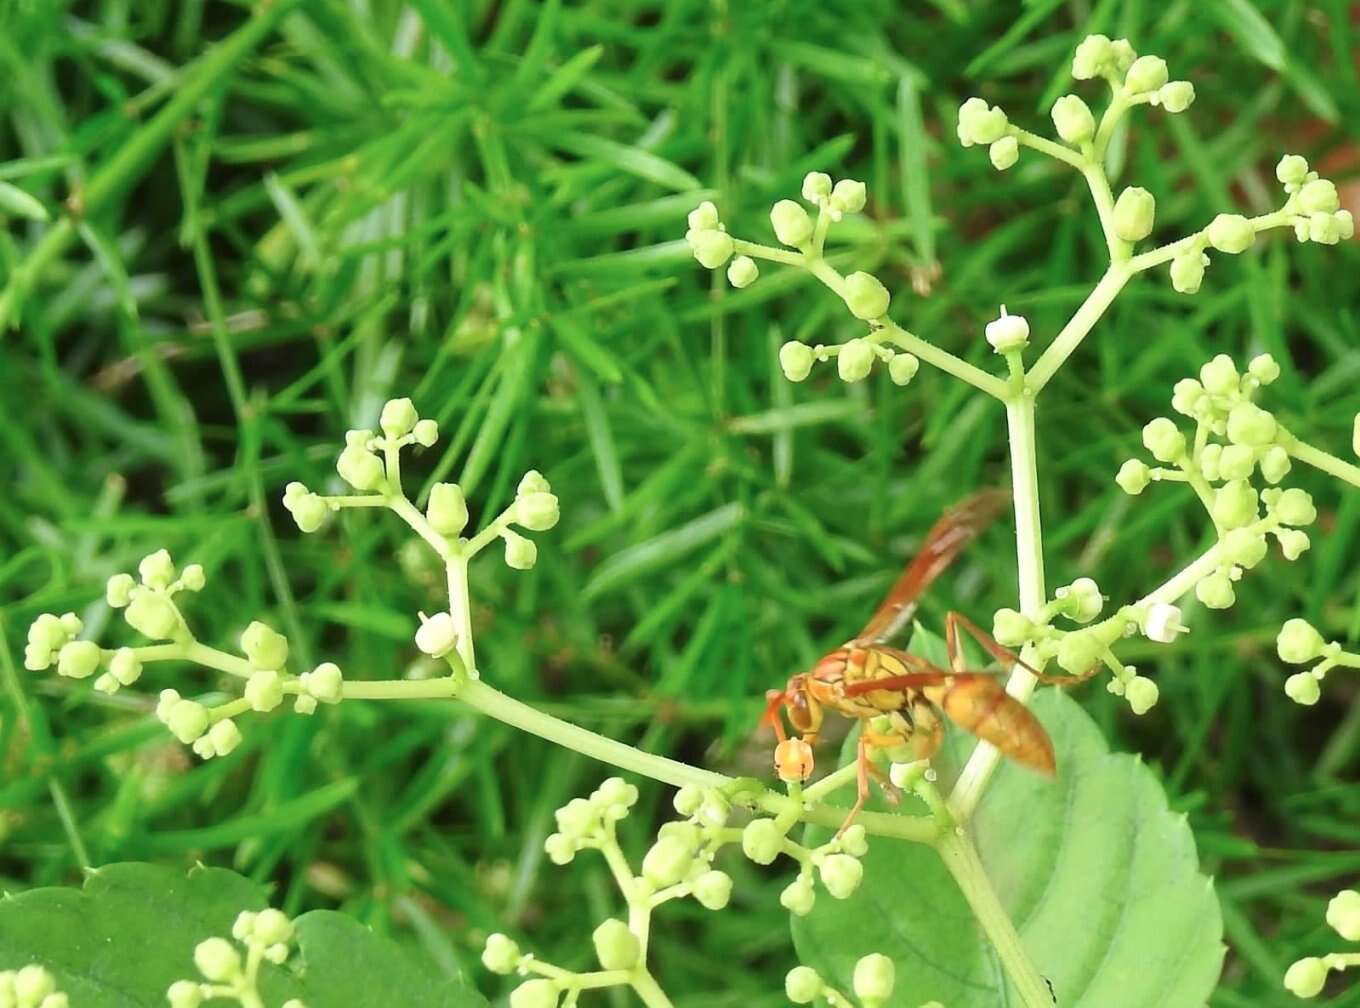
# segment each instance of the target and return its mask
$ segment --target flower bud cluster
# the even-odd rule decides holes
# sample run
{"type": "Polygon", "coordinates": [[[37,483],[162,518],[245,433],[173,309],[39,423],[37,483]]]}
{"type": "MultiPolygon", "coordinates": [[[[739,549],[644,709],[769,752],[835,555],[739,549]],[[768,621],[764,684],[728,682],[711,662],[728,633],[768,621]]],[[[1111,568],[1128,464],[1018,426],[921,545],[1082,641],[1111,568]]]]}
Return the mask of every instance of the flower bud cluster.
{"type": "Polygon", "coordinates": [[[576,798],[557,810],[555,816],[558,830],[547,837],[544,847],[549,857],[557,866],[570,863],[579,850],[590,848],[598,849],[613,838],[615,824],[627,816],[638,798],[637,788],[620,778],[608,778],[587,798],[576,798]]]}
{"type": "Polygon", "coordinates": [[[780,902],[784,908],[795,915],[804,916],[811,912],[816,902],[816,879],[820,880],[825,891],[836,899],[847,899],[857,890],[863,879],[863,865],[861,860],[868,850],[867,833],[861,824],[853,824],[842,833],[816,848],[808,849],[789,842],[776,821],[771,819],[755,819],[742,831],[743,852],[758,864],[770,864],[781,851],[786,851],[800,861],[800,873],[781,893],[780,902]]]}
{"type": "Polygon", "coordinates": [[[70,1008],[71,1003],[67,994],[57,990],[57,982],[51,973],[36,962],[16,970],[7,970],[0,972],[0,1008],[70,1008]]]}
{"type": "Polygon", "coordinates": [[[1276,176],[1288,196],[1285,209],[1291,218],[1297,240],[1301,242],[1310,241],[1329,245],[1351,239],[1354,234],[1354,220],[1350,211],[1341,208],[1337,186],[1331,181],[1320,177],[1318,173],[1309,169],[1307,161],[1299,155],[1290,154],[1282,157],[1276,168],[1276,176]]]}
{"type": "MultiPolygon", "coordinates": [[[[920,366],[920,360],[911,353],[895,351],[885,346],[874,336],[851,339],[844,344],[828,346],[819,344],[812,347],[798,341],[787,341],[779,350],[779,364],[786,378],[794,382],[801,382],[809,376],[814,363],[836,360],[838,376],[847,383],[853,383],[866,379],[871,373],[875,362],[886,363],[890,379],[899,386],[906,386],[915,378],[920,366]]],[[[869,276],[866,274],[852,274],[852,276],[869,276]]]]}
{"type": "MultiPolygon", "coordinates": [[[[833,221],[840,221],[846,213],[857,213],[863,210],[867,201],[867,188],[863,182],[851,179],[841,179],[833,183],[829,175],[821,172],[811,172],[804,177],[801,193],[804,199],[824,213],[833,221]]],[[[783,242],[787,244],[801,244],[797,242],[783,242]]],[[[780,229],[776,226],[777,235],[780,229]]]]}
{"type": "MultiPolygon", "coordinates": [[[[1303,958],[1293,963],[1284,976],[1284,987],[1297,998],[1312,999],[1322,992],[1329,973],[1334,970],[1340,972],[1360,962],[1360,956],[1354,953],[1303,958]]],[[[1326,922],[1345,942],[1360,942],[1360,892],[1353,890],[1342,890],[1329,902],[1326,913],[1326,922]]]]}
{"type": "MultiPolygon", "coordinates": [[[[862,1008],[880,1008],[891,999],[896,983],[895,965],[892,959],[880,953],[873,953],[860,958],[856,963],[852,975],[852,989],[862,1008]]],[[[822,999],[833,1005],[848,1005],[852,1003],[846,996],[828,985],[812,967],[801,965],[789,971],[785,979],[785,994],[793,1004],[808,1005],[822,999]]]]}
{"type": "Polygon", "coordinates": [[[998,107],[990,105],[981,97],[971,97],[961,105],[958,113],[957,136],[962,146],[986,145],[989,149],[989,156],[996,170],[1004,171],[1014,165],[1018,159],[1019,145],[1005,112],[998,107]]]}
{"type": "Polygon", "coordinates": [[[555,527],[559,519],[559,500],[551,491],[550,483],[537,470],[529,470],[518,484],[515,500],[502,517],[507,526],[499,531],[505,545],[504,558],[508,566],[517,570],[528,570],[535,566],[537,559],[537,546],[533,541],[509,528],[508,524],[515,524],[529,531],[546,531],[555,527]]]}
{"type": "MultiPolygon", "coordinates": [[[[289,959],[295,938],[293,922],[279,910],[268,908],[261,911],[244,911],[237,916],[231,931],[232,938],[247,950],[244,957],[236,944],[224,937],[210,937],[195,946],[193,957],[200,980],[178,980],[169,987],[166,995],[170,1008],[196,1008],[220,998],[231,998],[244,1005],[257,1005],[261,1003],[257,986],[259,961],[281,966],[289,959]]],[[[306,1008],[300,999],[289,999],[280,1008],[306,1008]]]]}
{"type": "Polygon", "coordinates": [[[1284,623],[1277,636],[1277,652],[1282,661],[1297,665],[1315,663],[1312,668],[1292,675],[1285,681],[1285,692],[1294,702],[1307,706],[1315,705],[1320,698],[1320,686],[1330,669],[1337,666],[1360,667],[1360,655],[1344,651],[1339,642],[1327,641],[1313,625],[1301,618],[1292,618],[1284,623]]]}

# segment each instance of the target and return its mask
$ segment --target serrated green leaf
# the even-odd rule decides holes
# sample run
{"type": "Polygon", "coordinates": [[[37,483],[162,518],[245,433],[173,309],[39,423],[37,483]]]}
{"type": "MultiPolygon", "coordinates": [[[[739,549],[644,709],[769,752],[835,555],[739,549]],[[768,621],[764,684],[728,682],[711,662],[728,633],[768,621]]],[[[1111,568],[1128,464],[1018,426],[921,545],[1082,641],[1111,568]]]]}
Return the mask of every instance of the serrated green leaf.
{"type": "MultiPolygon", "coordinates": [[[[193,947],[210,936],[228,936],[239,911],[267,906],[266,892],[252,881],[228,870],[200,867],[187,873],[159,865],[123,862],[90,873],[83,889],[52,887],[31,890],[0,902],[0,968],[10,969],[37,962],[52,972],[72,1004],[84,1008],[165,1008],[165,992],[175,980],[195,978],[193,947]]],[[[479,1008],[486,1001],[460,977],[449,978],[429,962],[344,915],[330,911],[312,911],[296,919],[298,947],[283,968],[264,964],[259,988],[269,1008],[275,1008],[289,998],[300,998],[311,1008],[352,1008],[357,1005],[400,1004],[408,1008],[479,1008]]]]}
{"type": "MultiPolygon", "coordinates": [[[[1059,775],[1052,782],[1006,761],[999,767],[970,828],[987,873],[1040,973],[1050,981],[1062,1008],[1196,1008],[1206,1002],[1219,976],[1223,954],[1221,913],[1209,879],[1199,873],[1193,838],[1184,817],[1170,812],[1160,783],[1136,757],[1109,752],[1097,726],[1075,701],[1059,690],[1044,690],[1031,708],[1050,732],[1058,757],[1059,775]]],[[[851,899],[839,902],[823,894],[808,918],[793,918],[793,934],[802,960],[845,989],[857,958],[879,951],[895,959],[899,985],[893,1005],[914,1007],[933,998],[953,1008],[992,1008],[1019,1003],[996,957],[939,857],[930,847],[876,841],[864,860],[866,881],[851,899]]],[[[934,763],[945,786],[951,785],[975,743],[965,732],[954,730],[934,763]]]]}

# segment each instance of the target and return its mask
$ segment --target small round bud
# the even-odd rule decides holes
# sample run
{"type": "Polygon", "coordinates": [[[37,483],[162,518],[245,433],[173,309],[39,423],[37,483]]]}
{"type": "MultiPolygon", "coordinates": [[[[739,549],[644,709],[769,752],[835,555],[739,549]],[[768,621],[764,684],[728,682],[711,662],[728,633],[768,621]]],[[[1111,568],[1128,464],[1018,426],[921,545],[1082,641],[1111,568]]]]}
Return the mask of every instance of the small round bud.
{"type": "Polygon", "coordinates": [[[1308,163],[1304,157],[1294,154],[1286,154],[1281,158],[1276,167],[1275,173],[1278,180],[1285,185],[1297,185],[1305,181],[1309,170],[1308,163]]]}
{"type": "Polygon", "coordinates": [[[245,684],[244,695],[252,710],[259,712],[268,712],[279,706],[283,700],[282,679],[277,671],[266,670],[253,673],[245,684]]]}
{"type": "Polygon", "coordinates": [[[551,529],[558,523],[560,515],[558,498],[550,492],[534,492],[518,497],[515,503],[516,521],[523,527],[533,531],[546,531],[551,529]]]}
{"type": "Polygon", "coordinates": [[[703,873],[691,884],[695,898],[701,905],[710,910],[721,910],[729,904],[733,883],[731,877],[722,871],[712,870],[703,873]]]}
{"type": "Polygon", "coordinates": [[[888,364],[888,371],[891,379],[896,385],[905,386],[911,382],[919,371],[920,363],[918,358],[909,353],[898,353],[891,358],[888,364]]]}
{"type": "Polygon", "coordinates": [[[301,676],[301,682],[307,693],[319,701],[332,704],[340,702],[343,695],[343,676],[339,666],[332,662],[323,662],[312,671],[301,676]]]}
{"type": "Polygon", "coordinates": [[[592,803],[584,799],[577,798],[570,801],[554,813],[559,830],[564,834],[575,839],[580,839],[596,831],[600,825],[598,810],[592,803]]]}
{"type": "Polygon", "coordinates": [[[451,614],[446,612],[435,614],[422,622],[415,635],[415,643],[419,650],[433,658],[441,658],[455,647],[458,636],[456,624],[451,614]]]}
{"type": "Polygon", "coordinates": [[[1265,451],[1260,458],[1259,465],[1262,476],[1269,482],[1273,484],[1279,483],[1288,473],[1292,467],[1292,463],[1287,451],[1279,446],[1272,446],[1265,451]]]}
{"type": "Polygon", "coordinates": [[[573,860],[577,849],[577,844],[573,839],[561,833],[552,833],[545,839],[544,848],[550,860],[558,866],[566,865],[573,860]]]}
{"type": "Polygon", "coordinates": [[[175,577],[175,569],[168,550],[160,549],[142,559],[139,564],[139,574],[143,583],[148,586],[159,589],[167,588],[173,581],[175,577]]]}
{"type": "Polygon", "coordinates": [[[173,706],[181,700],[181,695],[175,689],[165,689],[160,692],[155,712],[156,718],[163,723],[168,721],[169,713],[173,706]]]}
{"type": "Polygon", "coordinates": [[[73,633],[80,633],[80,627],[69,633],[62,620],[54,614],[45,613],[38,616],[28,629],[27,640],[28,645],[46,651],[55,651],[68,641],[73,633]]]}
{"type": "Polygon", "coordinates": [[[734,251],[733,239],[725,232],[716,230],[690,231],[687,237],[695,259],[705,268],[716,269],[724,265],[731,257],[734,251]]]}
{"type": "Polygon", "coordinates": [[[439,429],[437,421],[430,419],[421,419],[415,425],[412,432],[416,444],[425,448],[433,446],[438,440],[439,429]]]}
{"type": "Polygon", "coordinates": [[[1292,562],[1297,559],[1310,548],[1311,541],[1308,535],[1302,531],[1291,529],[1277,530],[1276,535],[1285,559],[1292,562]]]}
{"type": "Polygon", "coordinates": [[[779,361],[782,372],[788,380],[795,382],[802,382],[809,374],[814,361],[814,354],[811,348],[798,341],[788,341],[781,346],[779,353],[779,361]]]}
{"type": "Polygon", "coordinates": [[[131,627],[151,639],[156,640],[170,639],[177,633],[181,626],[179,617],[173,604],[164,596],[158,593],[147,591],[138,591],[124,611],[124,618],[131,627]]]}
{"type": "Polygon", "coordinates": [[[348,446],[339,455],[336,466],[338,474],[354,488],[361,491],[377,491],[385,482],[385,472],[383,464],[376,454],[362,447],[348,446]]]}
{"type": "Polygon", "coordinates": [[[833,854],[825,858],[820,867],[821,880],[829,893],[836,899],[846,899],[858,888],[863,877],[863,866],[859,860],[846,854],[833,854]]]}
{"type": "Polygon", "coordinates": [[[426,512],[427,518],[434,530],[444,535],[458,536],[467,525],[469,518],[466,501],[462,488],[455,483],[439,482],[431,486],[426,512]]]}
{"type": "Polygon", "coordinates": [[[838,374],[843,381],[850,382],[860,381],[869,375],[876,356],[873,344],[867,338],[857,338],[849,341],[842,346],[837,357],[838,374]]]}
{"type": "Polygon", "coordinates": [[[641,948],[638,939],[622,921],[610,918],[604,921],[594,931],[592,937],[598,960],[605,970],[630,970],[639,962],[641,948]]]}
{"type": "Polygon", "coordinates": [[[1152,232],[1155,218],[1155,200],[1151,193],[1140,187],[1128,187],[1121,192],[1114,205],[1113,218],[1113,229],[1118,237],[1127,242],[1136,242],[1145,238],[1152,232]]]}
{"type": "Polygon", "coordinates": [[[840,213],[857,213],[863,209],[867,201],[867,189],[863,182],[850,179],[842,179],[835,184],[830,197],[830,205],[832,209],[840,213]]]}
{"type": "Polygon", "coordinates": [[[1300,211],[1306,214],[1319,213],[1332,213],[1338,210],[1340,205],[1338,193],[1334,183],[1325,179],[1315,179],[1304,184],[1297,195],[1297,200],[1300,211]]]}
{"type": "Polygon", "coordinates": [[[673,835],[659,837],[643,858],[641,875],[658,888],[668,887],[682,881],[689,870],[694,858],[694,852],[691,846],[673,835]]]}
{"type": "Polygon", "coordinates": [[[1184,435],[1172,420],[1163,417],[1152,420],[1143,428],[1142,439],[1145,446],[1158,461],[1170,463],[1180,460],[1185,455],[1186,443],[1184,435]]]}
{"type": "Polygon", "coordinates": [[[514,989],[509,996],[509,1008],[554,1008],[558,1005],[559,991],[555,982],[545,978],[526,980],[514,989]]]}
{"type": "Polygon", "coordinates": [[[805,916],[812,911],[815,905],[816,897],[815,889],[810,879],[800,876],[780,893],[780,903],[788,911],[798,916],[805,916]]]}
{"type": "Polygon", "coordinates": [[[677,813],[686,816],[693,816],[698,812],[703,803],[704,797],[702,789],[691,785],[687,785],[680,788],[676,793],[673,800],[673,806],[677,813]]]}
{"type": "Polygon", "coordinates": [[[1248,569],[1255,567],[1265,556],[1268,548],[1265,535],[1250,528],[1236,528],[1227,532],[1220,541],[1220,556],[1229,563],[1248,569]]]}
{"type": "Polygon", "coordinates": [[[1032,620],[1012,608],[1004,608],[997,611],[994,616],[992,634],[996,641],[1006,647],[1018,647],[1028,642],[1035,632],[1036,628],[1032,620]]]}
{"type": "Polygon", "coordinates": [[[640,796],[637,788],[620,777],[610,777],[603,781],[595,792],[595,796],[606,805],[621,805],[628,809],[635,804],[640,796]]]}
{"type": "Polygon", "coordinates": [[[857,318],[868,321],[879,319],[887,314],[890,303],[890,294],[884,285],[875,277],[870,274],[861,271],[853,273],[846,277],[845,286],[845,300],[851,311],[857,318]]]}
{"type": "Polygon", "coordinates": [[[853,990],[861,1000],[879,1002],[891,997],[895,982],[895,966],[893,960],[883,954],[875,953],[863,957],[856,963],[853,973],[853,990]]]}
{"type": "Polygon", "coordinates": [[[1322,656],[1326,643],[1320,633],[1308,622],[1301,618],[1292,618],[1284,623],[1277,637],[1277,653],[1283,661],[1293,664],[1302,664],[1322,656]]]}
{"type": "Polygon", "coordinates": [[[1129,495],[1138,495],[1147,487],[1151,478],[1150,468],[1140,460],[1130,459],[1123,463],[1115,478],[1116,483],[1129,495]]]}
{"type": "Polygon", "coordinates": [[[1230,480],[1244,480],[1250,477],[1255,467],[1255,454],[1253,449],[1245,445],[1233,444],[1221,448],[1218,454],[1217,474],[1219,479],[1230,480]]]}
{"type": "Polygon", "coordinates": [[[390,438],[400,438],[411,432],[419,417],[415,407],[409,398],[399,398],[387,401],[381,411],[379,427],[390,438]]]}
{"type": "Polygon", "coordinates": [[[759,275],[759,269],[755,261],[748,256],[740,255],[732,259],[727,270],[727,278],[732,286],[739,289],[744,288],[755,282],[759,275]]]}
{"type": "Polygon", "coordinates": [[[1195,90],[1193,84],[1188,81],[1172,81],[1165,84],[1159,89],[1157,97],[1160,104],[1167,112],[1175,114],[1183,112],[1193,103],[1195,96],[1195,90]]]}
{"type": "Polygon", "coordinates": [[[830,197],[832,190],[832,179],[828,174],[820,172],[810,172],[805,177],[802,184],[801,193],[805,200],[816,205],[822,200],[830,197]]]}
{"type": "Polygon", "coordinates": [[[1226,482],[1215,492],[1211,509],[1212,517],[1223,529],[1231,529],[1243,526],[1255,521],[1258,515],[1258,493],[1247,481],[1238,479],[1226,482]]]}
{"type": "Polygon", "coordinates": [[[1300,488],[1288,488],[1280,494],[1272,510],[1283,523],[1293,526],[1301,526],[1310,524],[1317,519],[1317,511],[1310,494],[1300,488]]]}
{"type": "Polygon", "coordinates": [[[1135,675],[1125,686],[1125,697],[1135,715],[1142,715],[1155,706],[1159,696],[1159,691],[1155,682],[1145,677],[1135,675]]]}
{"type": "Polygon", "coordinates": [[[1077,47],[1073,59],[1072,74],[1075,79],[1088,80],[1100,75],[1112,58],[1110,38],[1101,34],[1094,34],[1086,37],[1077,47]]]}
{"type": "Polygon", "coordinates": [[[193,563],[185,566],[181,572],[179,580],[180,586],[187,591],[198,592],[202,590],[206,583],[206,577],[204,569],[201,564],[193,563]]]}
{"type": "Polygon", "coordinates": [[[1062,637],[1055,658],[1058,663],[1064,670],[1073,675],[1084,674],[1100,661],[1107,647],[1096,634],[1088,630],[1069,632],[1062,637]]]}
{"type": "Polygon", "coordinates": [[[1201,580],[1196,587],[1196,596],[1207,608],[1218,609],[1227,609],[1235,602],[1235,594],[1231,578],[1226,574],[1219,572],[1210,575],[1201,580]]]}
{"type": "Polygon", "coordinates": [[[233,980],[240,975],[241,967],[240,955],[234,946],[224,938],[212,937],[201,942],[196,946],[193,955],[194,961],[200,973],[207,979],[214,982],[225,982],[233,980]]]}
{"type": "Polygon", "coordinates": [[[20,1008],[26,1008],[37,1003],[55,991],[55,979],[45,968],[36,964],[31,964],[18,969],[14,975],[14,992],[20,1003],[20,1008]]]}
{"type": "Polygon", "coordinates": [[[1301,672],[1290,676],[1286,680],[1284,688],[1286,695],[1295,702],[1304,706],[1312,706],[1318,702],[1321,694],[1319,682],[1311,672],[1301,672]]]}
{"type": "Polygon", "coordinates": [[[242,911],[236,917],[231,930],[232,937],[243,943],[248,942],[254,934],[255,922],[259,913],[252,911],[242,911]]]}
{"type": "Polygon", "coordinates": [[[784,835],[772,819],[762,818],[753,820],[743,829],[742,842],[743,853],[754,862],[764,865],[772,863],[781,851],[784,840],[784,835]]]}
{"type": "Polygon", "coordinates": [[[493,933],[487,937],[481,957],[482,964],[491,972],[502,975],[508,975],[516,969],[521,955],[519,945],[506,935],[499,933],[493,933]]]}
{"type": "Polygon", "coordinates": [[[202,1003],[203,998],[200,984],[187,980],[182,980],[174,982],[167,991],[167,999],[169,1003],[169,1008],[198,1008],[202,1003]]]}
{"type": "Polygon", "coordinates": [[[314,713],[317,707],[317,700],[309,694],[301,693],[294,697],[294,711],[299,714],[310,715],[314,713]]]}
{"type": "Polygon", "coordinates": [[[293,924],[285,914],[275,908],[267,908],[257,914],[253,929],[253,937],[259,942],[265,944],[277,944],[290,942],[294,933],[293,924]]]}
{"type": "Polygon", "coordinates": [[[1166,603],[1155,603],[1148,608],[1143,627],[1145,635],[1151,640],[1161,643],[1172,643],[1183,633],[1188,629],[1182,624],[1182,613],[1178,606],[1166,603]]]}
{"type": "Polygon", "coordinates": [[[303,492],[292,496],[285,496],[284,503],[300,530],[306,534],[315,531],[320,527],[329,511],[326,502],[315,493],[303,492]]]}
{"type": "Polygon", "coordinates": [[[1217,215],[1207,228],[1206,235],[1210,244],[1216,249],[1223,252],[1233,254],[1241,253],[1254,244],[1255,238],[1255,231],[1250,221],[1242,215],[1221,213],[1217,215]]]}
{"type": "Polygon", "coordinates": [[[141,677],[143,667],[142,663],[133,649],[124,647],[116,650],[109,662],[109,672],[119,685],[125,686],[132,685],[141,677]]]}
{"type": "Polygon", "coordinates": [[[549,482],[539,471],[531,469],[522,477],[516,489],[516,497],[522,496],[536,492],[551,492],[551,486],[549,482]]]}
{"type": "Polygon", "coordinates": [[[289,652],[288,642],[284,636],[260,621],[253,621],[241,635],[240,646],[247,659],[253,667],[266,670],[280,670],[285,665],[289,652]]]}
{"type": "Polygon", "coordinates": [[[1139,94],[1158,90],[1168,82],[1168,70],[1165,61],[1158,56],[1146,55],[1135,60],[1128,70],[1125,79],[1125,86],[1130,93],[1139,94]]]}
{"type": "Polygon", "coordinates": [[[1013,136],[1005,136],[989,145],[989,158],[994,168],[999,171],[1004,171],[1017,164],[1019,153],[1019,147],[1017,139],[1013,136]]]}
{"type": "Polygon", "coordinates": [[[85,640],[78,640],[66,644],[59,650],[57,670],[60,676],[76,679],[86,679],[95,672],[101,660],[102,653],[96,642],[85,640]]]}
{"type": "Polygon", "coordinates": [[[789,971],[785,978],[785,993],[789,1000],[795,1004],[810,1004],[820,996],[824,988],[824,984],[815,970],[810,967],[801,965],[789,971]]]}
{"type": "Polygon", "coordinates": [[[705,231],[718,229],[720,225],[720,216],[715,204],[710,201],[704,201],[695,209],[688,214],[687,222],[690,229],[696,231],[705,231]]]}
{"type": "Polygon", "coordinates": [[[1009,125],[1006,115],[1000,108],[990,107],[981,98],[973,97],[964,102],[959,109],[957,134],[964,147],[976,144],[990,145],[1003,137],[1009,125]]]}
{"type": "Polygon", "coordinates": [[[814,227],[813,222],[805,208],[792,200],[779,200],[772,208],[770,217],[777,239],[783,244],[796,247],[805,243],[812,237],[814,227]]]}
{"type": "Polygon", "coordinates": [[[790,738],[779,743],[776,747],[774,755],[774,764],[777,774],[783,782],[804,782],[812,773],[814,766],[814,758],[811,746],[800,738],[790,738]]]}
{"type": "Polygon", "coordinates": [[[1104,600],[1097,583],[1089,577],[1083,577],[1060,589],[1055,593],[1062,611],[1075,622],[1088,623],[1100,613],[1104,600]]]}
{"type": "Polygon", "coordinates": [[[165,722],[172,734],[184,744],[191,744],[203,735],[208,729],[210,718],[208,711],[202,704],[186,699],[181,699],[169,708],[165,722]]]}
{"type": "Polygon", "coordinates": [[[1237,392],[1239,385],[1239,375],[1231,358],[1225,354],[1219,354],[1201,367],[1200,379],[1203,386],[1211,395],[1225,395],[1237,392]]]}
{"type": "Polygon", "coordinates": [[[1194,294],[1200,289],[1207,264],[1207,257],[1196,248],[1173,258],[1170,268],[1170,276],[1173,287],[1177,292],[1185,294],[1194,294]]]}
{"type": "Polygon", "coordinates": [[[1066,142],[1073,145],[1079,145],[1093,138],[1095,130],[1094,117],[1085,102],[1078,95],[1070,94],[1059,98],[1053,106],[1051,115],[1059,136],[1066,142]]]}
{"type": "Polygon", "coordinates": [[[502,534],[505,544],[505,561],[510,568],[517,570],[529,570],[535,566],[537,558],[537,547],[534,542],[507,529],[502,534]]]}
{"type": "Polygon", "coordinates": [[[987,324],[985,328],[986,339],[997,353],[1004,354],[1021,351],[1027,345],[1030,331],[1026,317],[1008,314],[1003,305],[1000,316],[987,324]]]}
{"type": "Polygon", "coordinates": [[[129,604],[131,593],[135,585],[134,579],[127,573],[114,574],[107,582],[105,597],[109,606],[113,608],[123,608],[129,604]]]}
{"type": "Polygon", "coordinates": [[[1321,958],[1309,957],[1294,962],[1287,971],[1283,981],[1286,989],[1295,996],[1301,998],[1314,998],[1323,990],[1329,970],[1326,963],[1321,958]]]}
{"type": "Polygon", "coordinates": [[[1342,890],[1329,902],[1326,914],[1327,923],[1344,939],[1349,942],[1360,942],[1360,892],[1353,890],[1342,890]]]}

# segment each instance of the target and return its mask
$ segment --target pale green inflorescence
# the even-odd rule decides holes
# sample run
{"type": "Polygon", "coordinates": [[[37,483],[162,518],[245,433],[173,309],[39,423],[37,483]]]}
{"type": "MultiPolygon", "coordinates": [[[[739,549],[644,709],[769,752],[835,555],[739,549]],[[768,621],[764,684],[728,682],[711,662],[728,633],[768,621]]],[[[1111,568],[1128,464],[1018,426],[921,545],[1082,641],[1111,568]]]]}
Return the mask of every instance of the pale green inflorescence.
{"type": "MultiPolygon", "coordinates": [[[[1322,993],[1331,972],[1339,973],[1353,967],[1360,967],[1360,951],[1330,953],[1320,956],[1303,958],[1290,965],[1283,979],[1284,988],[1298,998],[1311,999],[1322,993]]],[[[1350,889],[1337,893],[1329,902],[1325,915],[1326,924],[1347,943],[1360,943],[1360,892],[1350,889]]]]}
{"type": "MultiPolygon", "coordinates": [[[[193,962],[198,974],[197,979],[180,979],[171,984],[166,993],[169,1008],[199,1008],[203,1005],[232,1001],[244,1008],[266,1008],[259,990],[260,973],[266,964],[281,966],[287,963],[294,950],[295,932],[293,922],[278,909],[267,908],[260,911],[243,911],[236,917],[231,930],[231,938],[211,937],[199,943],[193,950],[193,962]]],[[[294,998],[281,1003],[276,1008],[307,1008],[302,1001],[294,998]]]]}
{"type": "Polygon", "coordinates": [[[67,994],[59,990],[59,985],[54,975],[41,965],[33,963],[14,970],[0,971],[0,1008],[71,1008],[72,1004],[67,994]]]}

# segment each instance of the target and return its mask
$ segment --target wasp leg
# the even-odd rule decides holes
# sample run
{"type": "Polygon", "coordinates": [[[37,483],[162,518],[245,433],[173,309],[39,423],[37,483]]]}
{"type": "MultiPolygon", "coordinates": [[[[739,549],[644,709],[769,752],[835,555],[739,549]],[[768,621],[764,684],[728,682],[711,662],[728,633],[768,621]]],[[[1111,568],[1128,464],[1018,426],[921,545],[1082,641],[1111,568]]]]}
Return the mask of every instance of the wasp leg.
{"type": "Polygon", "coordinates": [[[1016,653],[1000,644],[989,634],[962,613],[951,611],[946,614],[946,646],[952,671],[964,672],[964,658],[959,641],[959,628],[963,629],[1000,663],[1006,666],[1023,668],[1041,682],[1050,685],[1073,685],[1091,678],[1104,666],[1099,660],[1087,671],[1078,675],[1054,676],[1043,673],[1026,662],[1016,653]]]}
{"type": "Polygon", "coordinates": [[[862,734],[858,741],[857,748],[857,798],[835,836],[840,837],[853,823],[865,804],[869,793],[869,778],[871,767],[868,756],[870,741],[862,734]]]}

